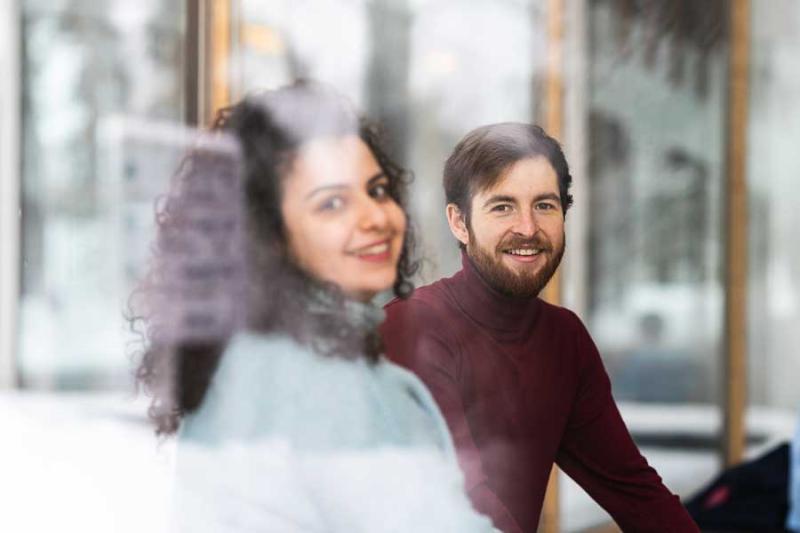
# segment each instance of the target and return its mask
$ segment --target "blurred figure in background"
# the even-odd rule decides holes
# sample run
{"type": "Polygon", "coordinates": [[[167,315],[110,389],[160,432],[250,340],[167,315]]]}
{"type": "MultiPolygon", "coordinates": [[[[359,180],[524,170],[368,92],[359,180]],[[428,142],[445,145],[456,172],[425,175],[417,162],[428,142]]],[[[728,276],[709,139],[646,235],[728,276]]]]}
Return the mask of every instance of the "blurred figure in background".
{"type": "Polygon", "coordinates": [[[798,514],[797,486],[798,480],[797,435],[793,443],[782,443],[754,458],[726,469],[688,501],[686,505],[696,523],[705,531],[732,531],[765,532],[799,531],[797,518],[798,514]]]}
{"type": "Polygon", "coordinates": [[[791,447],[789,465],[790,463],[789,484],[789,512],[786,525],[786,528],[796,533],[800,533],[800,420],[799,420],[791,447]]]}
{"type": "Polygon", "coordinates": [[[153,396],[151,414],[160,435],[178,434],[176,504],[179,529],[187,531],[430,531],[491,531],[490,522],[470,508],[443,419],[424,386],[413,375],[382,358],[378,328],[385,314],[370,302],[377,293],[391,289],[402,299],[413,290],[408,278],[415,272],[404,201],[407,174],[386,156],[375,133],[339,95],[312,83],[299,84],[254,95],[219,113],[214,130],[231,137],[233,148],[198,147],[188,156],[159,212],[159,231],[152,271],[139,293],[149,305],[140,316],[146,321],[148,342],[137,376],[153,396]]]}
{"type": "Polygon", "coordinates": [[[450,427],[467,481],[467,489],[477,509],[491,516],[497,528],[510,533],[536,532],[548,478],[554,461],[606,509],[624,531],[693,532],[698,530],[676,496],[669,491],[635,446],[612,398],[609,380],[591,337],[575,314],[537,298],[559,265],[565,246],[564,221],[572,200],[569,190],[572,178],[560,145],[539,127],[520,123],[503,123],[476,128],[459,142],[445,164],[444,177],[448,223],[462,250],[462,271],[416,291],[411,298],[389,303],[383,331],[389,357],[415,371],[430,388],[450,427]]]}
{"type": "Polygon", "coordinates": [[[665,403],[687,401],[701,401],[707,391],[703,391],[704,369],[682,348],[668,345],[666,341],[664,318],[656,313],[649,312],[642,315],[639,321],[641,336],[640,342],[626,355],[620,366],[614,386],[614,397],[619,401],[632,401],[665,403]]]}

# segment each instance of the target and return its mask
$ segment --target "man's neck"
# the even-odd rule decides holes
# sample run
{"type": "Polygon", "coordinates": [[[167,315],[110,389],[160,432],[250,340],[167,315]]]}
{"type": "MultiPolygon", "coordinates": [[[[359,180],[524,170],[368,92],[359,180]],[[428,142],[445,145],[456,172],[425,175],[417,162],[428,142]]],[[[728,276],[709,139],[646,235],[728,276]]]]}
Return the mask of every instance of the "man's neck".
{"type": "Polygon", "coordinates": [[[489,284],[466,252],[462,252],[462,270],[452,277],[445,281],[445,285],[462,311],[491,335],[499,340],[512,341],[525,336],[532,326],[538,316],[541,302],[537,297],[517,298],[505,295],[498,291],[489,284]]]}

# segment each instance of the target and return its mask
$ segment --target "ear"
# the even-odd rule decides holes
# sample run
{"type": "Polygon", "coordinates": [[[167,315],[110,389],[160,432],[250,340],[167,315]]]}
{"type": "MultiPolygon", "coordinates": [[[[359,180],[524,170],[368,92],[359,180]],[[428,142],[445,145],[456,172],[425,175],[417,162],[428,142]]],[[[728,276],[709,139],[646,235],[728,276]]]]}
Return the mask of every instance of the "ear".
{"type": "Polygon", "coordinates": [[[469,232],[466,225],[466,221],[464,215],[456,204],[451,203],[446,206],[446,213],[449,226],[452,233],[456,239],[466,246],[469,241],[469,232]]]}

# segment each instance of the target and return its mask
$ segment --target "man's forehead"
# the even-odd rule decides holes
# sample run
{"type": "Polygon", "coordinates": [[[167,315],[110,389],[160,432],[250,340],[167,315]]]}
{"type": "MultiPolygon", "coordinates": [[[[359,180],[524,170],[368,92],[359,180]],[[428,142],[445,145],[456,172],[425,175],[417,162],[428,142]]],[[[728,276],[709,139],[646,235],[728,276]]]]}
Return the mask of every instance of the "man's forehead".
{"type": "Polygon", "coordinates": [[[499,194],[515,196],[529,194],[536,195],[549,192],[559,193],[558,176],[550,163],[544,156],[536,156],[519,160],[503,169],[494,180],[487,181],[483,187],[475,191],[474,198],[484,198],[499,194]]]}

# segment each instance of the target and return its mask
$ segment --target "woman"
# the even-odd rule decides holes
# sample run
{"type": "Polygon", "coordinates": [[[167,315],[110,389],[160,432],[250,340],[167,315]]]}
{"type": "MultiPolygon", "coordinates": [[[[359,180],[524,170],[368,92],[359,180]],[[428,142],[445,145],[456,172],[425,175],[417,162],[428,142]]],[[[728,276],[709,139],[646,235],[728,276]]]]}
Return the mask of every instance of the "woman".
{"type": "Polygon", "coordinates": [[[154,397],[150,412],[161,435],[178,432],[177,503],[179,527],[188,531],[491,531],[489,522],[469,507],[444,423],[428,392],[414,376],[381,358],[377,328],[384,315],[370,303],[377,293],[392,288],[397,296],[407,296],[414,267],[409,255],[411,239],[403,206],[405,175],[380,149],[373,130],[364,124],[342,98],[319,86],[303,83],[250,97],[220,114],[214,129],[231,137],[234,142],[205,143],[194,150],[178,173],[174,189],[160,209],[156,260],[143,293],[150,295],[151,311],[146,314],[149,343],[137,375],[154,397]]]}

